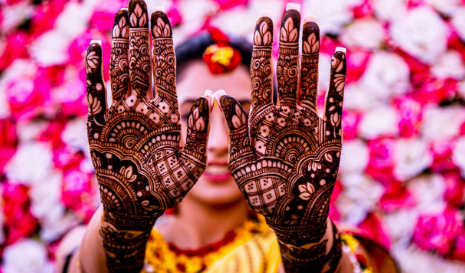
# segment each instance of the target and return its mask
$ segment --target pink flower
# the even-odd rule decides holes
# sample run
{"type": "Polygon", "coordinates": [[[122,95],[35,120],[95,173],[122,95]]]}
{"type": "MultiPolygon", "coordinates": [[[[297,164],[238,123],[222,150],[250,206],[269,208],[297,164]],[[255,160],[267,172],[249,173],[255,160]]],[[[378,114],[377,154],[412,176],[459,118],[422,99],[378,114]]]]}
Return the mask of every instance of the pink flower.
{"type": "Polygon", "coordinates": [[[358,133],[358,125],[359,123],[361,118],[361,114],[354,112],[344,111],[342,117],[342,122],[343,134],[344,140],[351,140],[357,137],[358,133]]]}
{"type": "Polygon", "coordinates": [[[63,11],[65,4],[69,1],[65,0],[52,0],[44,2],[35,10],[33,18],[31,20],[31,27],[30,32],[32,37],[36,38],[45,32],[53,28],[55,21],[60,13],[63,11]]]}
{"type": "Polygon", "coordinates": [[[362,3],[354,7],[353,8],[354,17],[357,18],[361,18],[371,16],[373,15],[373,9],[372,4],[369,3],[372,1],[364,0],[362,3]]]}
{"type": "Polygon", "coordinates": [[[423,215],[419,217],[413,236],[413,242],[418,245],[421,249],[429,251],[437,251],[439,254],[444,255],[448,254],[453,243],[454,238],[458,236],[464,224],[459,219],[459,212],[455,209],[447,208],[443,213],[434,215],[423,215]]]}
{"type": "Polygon", "coordinates": [[[66,170],[78,167],[82,161],[85,157],[83,153],[81,151],[77,151],[69,146],[68,146],[63,145],[58,148],[53,150],[53,158],[55,167],[59,169],[66,170]]]}
{"type": "Polygon", "coordinates": [[[347,78],[346,84],[357,81],[361,78],[365,71],[368,63],[370,59],[371,55],[369,52],[361,51],[362,50],[354,51],[351,50],[350,54],[347,55],[347,75],[346,80],[347,78]]]}
{"type": "Polygon", "coordinates": [[[183,19],[182,15],[180,11],[178,1],[174,0],[172,3],[172,4],[168,10],[167,14],[169,18],[170,22],[172,26],[177,26],[181,24],[183,19]]]}
{"type": "Polygon", "coordinates": [[[399,98],[396,102],[400,118],[399,125],[399,132],[400,136],[404,138],[408,138],[417,135],[419,130],[419,124],[421,119],[422,113],[422,105],[417,101],[411,98],[407,97],[402,97],[404,98],[399,98]]]}
{"type": "Polygon", "coordinates": [[[66,207],[75,211],[79,214],[84,218],[86,218],[93,213],[95,209],[94,204],[94,189],[91,180],[92,174],[83,172],[77,168],[67,170],[64,174],[62,184],[62,190],[61,199],[63,203],[66,207]]]}
{"type": "Polygon", "coordinates": [[[226,10],[239,6],[245,6],[248,4],[249,0],[215,0],[221,10],[226,10]]]}
{"type": "Polygon", "coordinates": [[[435,79],[430,77],[423,82],[415,86],[411,95],[423,104],[431,103],[438,104],[444,101],[448,100],[454,96],[458,88],[458,84],[457,80],[453,79],[435,79]]]}
{"type": "Polygon", "coordinates": [[[7,97],[13,117],[18,118],[25,118],[27,119],[32,118],[36,115],[41,112],[42,108],[49,97],[50,85],[39,76],[35,79],[19,77],[11,81],[7,85],[7,97]]]}
{"type": "Polygon", "coordinates": [[[6,44],[2,45],[0,43],[0,48],[3,48],[0,52],[1,56],[0,61],[0,71],[5,70],[15,59],[20,58],[27,58],[28,56],[27,47],[22,45],[28,44],[29,40],[24,32],[20,31],[7,35],[4,42],[6,44]]]}
{"type": "Polygon", "coordinates": [[[391,138],[381,138],[368,141],[368,147],[370,151],[370,156],[368,165],[365,171],[376,180],[382,183],[383,185],[388,186],[396,180],[393,175],[394,161],[395,144],[395,140],[391,138]]]}
{"type": "Polygon", "coordinates": [[[38,223],[37,219],[32,215],[29,209],[30,205],[30,201],[28,196],[29,190],[27,186],[16,184],[7,183],[3,183],[3,212],[6,218],[4,225],[5,225],[7,237],[6,244],[9,245],[14,243],[22,238],[32,235],[36,230],[38,223]]]}
{"type": "Polygon", "coordinates": [[[399,182],[394,182],[388,187],[383,195],[380,200],[380,206],[384,211],[389,212],[400,209],[403,209],[413,207],[415,204],[415,200],[411,193],[399,182]]]}
{"type": "Polygon", "coordinates": [[[433,172],[440,173],[447,171],[454,171],[457,167],[452,159],[453,147],[452,143],[448,142],[439,142],[431,144],[431,149],[433,153],[434,157],[433,162],[430,168],[433,172]]]}
{"type": "Polygon", "coordinates": [[[458,207],[464,204],[463,203],[465,192],[465,180],[463,179],[458,171],[451,171],[453,172],[448,172],[443,175],[446,185],[446,189],[444,194],[444,198],[450,206],[458,207]]]}
{"type": "Polygon", "coordinates": [[[373,213],[368,213],[365,219],[357,227],[362,231],[361,235],[370,239],[380,244],[389,250],[390,244],[390,240],[389,236],[385,230],[381,221],[378,216],[373,213]]]}
{"type": "Polygon", "coordinates": [[[17,137],[15,123],[10,119],[0,119],[0,173],[2,173],[5,165],[11,158],[15,154],[17,147],[17,137]]]}
{"type": "Polygon", "coordinates": [[[340,220],[340,214],[335,204],[338,197],[341,193],[343,189],[343,187],[341,183],[337,180],[334,187],[332,195],[331,194],[330,207],[329,218],[334,221],[336,222],[340,220]]]}
{"type": "Polygon", "coordinates": [[[459,260],[465,262],[465,230],[462,230],[460,234],[455,238],[455,243],[454,245],[452,254],[448,255],[447,258],[459,260]]]}

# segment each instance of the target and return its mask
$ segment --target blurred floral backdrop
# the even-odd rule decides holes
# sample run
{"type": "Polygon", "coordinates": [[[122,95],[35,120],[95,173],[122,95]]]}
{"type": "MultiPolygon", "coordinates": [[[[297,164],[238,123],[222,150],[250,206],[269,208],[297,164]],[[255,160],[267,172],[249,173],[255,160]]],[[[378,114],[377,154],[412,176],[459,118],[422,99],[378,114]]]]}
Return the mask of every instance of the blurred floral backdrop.
{"type": "MultiPolygon", "coordinates": [[[[465,272],[465,209],[464,204],[465,178],[465,0],[294,0],[302,5],[302,15],[316,14],[323,35],[322,44],[319,104],[323,103],[324,94],[328,84],[330,57],[336,46],[348,47],[348,81],[345,98],[343,158],[338,182],[333,197],[332,218],[343,224],[358,227],[391,250],[405,272],[465,272]]],[[[64,234],[74,226],[88,221],[99,203],[95,177],[89,157],[86,133],[86,100],[84,53],[91,39],[103,40],[106,80],[108,76],[111,31],[114,12],[127,5],[127,1],[0,0],[0,208],[0,233],[1,273],[54,273],[53,263],[56,247],[64,234]]],[[[269,0],[219,0],[213,1],[147,0],[148,6],[164,5],[175,28],[175,43],[183,40],[207,26],[218,26],[229,33],[252,38],[253,28],[260,9],[272,9],[275,25],[279,23],[287,1],[269,0]]]]}

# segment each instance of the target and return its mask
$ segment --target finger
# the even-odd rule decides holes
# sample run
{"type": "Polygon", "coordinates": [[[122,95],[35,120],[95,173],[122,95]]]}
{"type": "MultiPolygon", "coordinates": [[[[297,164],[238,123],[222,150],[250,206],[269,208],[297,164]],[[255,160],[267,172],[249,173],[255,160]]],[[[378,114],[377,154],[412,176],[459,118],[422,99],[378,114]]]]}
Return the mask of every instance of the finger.
{"type": "Polygon", "coordinates": [[[343,102],[344,90],[346,75],[346,49],[344,48],[338,47],[332,58],[331,65],[330,85],[326,97],[324,119],[326,122],[326,137],[329,139],[342,139],[342,132],[341,121],[343,102]]]}
{"type": "Polygon", "coordinates": [[[248,119],[247,115],[237,100],[230,96],[226,95],[225,90],[220,90],[215,93],[215,98],[219,105],[219,106],[223,113],[226,121],[229,139],[230,167],[232,173],[234,176],[234,169],[240,167],[239,163],[247,162],[253,158],[254,154],[251,148],[248,127],[248,119]]]}
{"type": "Polygon", "coordinates": [[[211,95],[207,95],[196,100],[192,106],[188,116],[187,135],[186,142],[181,154],[183,161],[185,167],[193,177],[192,178],[193,181],[197,181],[203,172],[206,166],[207,154],[207,145],[209,133],[209,120],[211,95]]]}
{"type": "Polygon", "coordinates": [[[264,105],[271,105],[273,96],[273,80],[272,57],[273,29],[273,23],[271,19],[271,11],[263,10],[260,13],[260,17],[256,24],[254,35],[254,42],[251,65],[250,70],[252,90],[252,103],[250,112],[252,117],[259,112],[264,105]]]}
{"type": "Polygon", "coordinates": [[[299,45],[298,41],[299,37],[300,19],[300,12],[299,14],[300,5],[294,4],[287,4],[287,10],[284,14],[282,19],[280,31],[279,53],[278,60],[277,69],[279,104],[290,107],[295,107],[298,88],[298,57],[299,45]]]}
{"type": "Polygon", "coordinates": [[[106,97],[105,87],[102,75],[102,54],[101,41],[96,41],[92,40],[88,48],[86,59],[86,72],[87,94],[87,98],[89,107],[88,110],[88,134],[89,140],[98,139],[102,128],[105,123],[106,97]]]}
{"type": "Polygon", "coordinates": [[[165,12],[158,10],[152,13],[151,20],[153,44],[152,52],[153,60],[153,71],[155,82],[156,91],[158,96],[176,101],[176,60],[173,46],[172,33],[170,22],[165,12]]]}
{"type": "Polygon", "coordinates": [[[317,114],[316,103],[318,80],[318,66],[320,42],[320,31],[314,16],[308,16],[304,18],[302,54],[301,61],[301,92],[299,100],[302,106],[317,114]]]}
{"type": "Polygon", "coordinates": [[[116,14],[112,34],[112,46],[110,68],[110,74],[112,97],[113,102],[118,101],[127,95],[129,90],[129,66],[128,59],[129,37],[129,28],[128,9],[122,9],[116,14]]]}
{"type": "Polygon", "coordinates": [[[149,42],[148,21],[148,17],[146,3],[142,0],[131,0],[129,4],[129,68],[130,84],[132,95],[135,95],[139,97],[143,97],[152,98],[151,81],[151,68],[150,59],[149,42]]]}

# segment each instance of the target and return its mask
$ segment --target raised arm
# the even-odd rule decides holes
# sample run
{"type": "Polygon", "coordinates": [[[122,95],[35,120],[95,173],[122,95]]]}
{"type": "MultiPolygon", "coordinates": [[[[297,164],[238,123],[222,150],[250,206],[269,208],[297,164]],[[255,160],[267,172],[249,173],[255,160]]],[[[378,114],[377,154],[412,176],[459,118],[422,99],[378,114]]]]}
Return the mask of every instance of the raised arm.
{"type": "Polygon", "coordinates": [[[204,171],[206,164],[206,150],[209,128],[209,114],[211,95],[207,94],[194,103],[189,114],[187,137],[184,147],[180,147],[181,137],[180,116],[176,92],[175,77],[176,64],[173,46],[171,25],[165,13],[161,11],[154,12],[151,17],[153,42],[151,59],[149,43],[149,19],[145,2],[141,0],[132,0],[129,4],[129,10],[122,9],[116,16],[113,31],[113,42],[111,56],[111,92],[113,101],[111,106],[107,107],[105,87],[102,76],[102,50],[99,43],[90,43],[87,54],[87,96],[89,105],[88,126],[88,136],[92,160],[98,179],[102,204],[101,215],[95,215],[87,232],[86,236],[93,244],[97,254],[80,252],[83,272],[100,272],[98,264],[106,264],[109,272],[140,272],[143,265],[146,243],[155,222],[165,210],[178,204],[204,171]],[[155,82],[155,93],[154,95],[151,81],[152,71],[155,82]],[[95,233],[98,228],[99,239],[95,233]]]}
{"type": "Polygon", "coordinates": [[[328,217],[330,199],[338,172],[342,141],[341,117],[346,68],[346,60],[345,49],[337,49],[332,58],[330,87],[327,93],[324,116],[319,118],[316,109],[316,100],[318,75],[319,29],[312,16],[304,19],[303,34],[302,55],[299,60],[300,12],[291,6],[283,15],[280,29],[279,54],[277,66],[278,94],[278,102],[275,106],[272,100],[273,88],[272,49],[273,23],[267,13],[262,13],[255,28],[253,57],[251,66],[252,98],[252,106],[249,118],[235,99],[223,93],[216,93],[229,127],[230,145],[230,170],[252,209],[265,216],[267,222],[277,235],[286,272],[334,272],[340,268],[341,252],[341,243],[337,230],[328,217]]]}

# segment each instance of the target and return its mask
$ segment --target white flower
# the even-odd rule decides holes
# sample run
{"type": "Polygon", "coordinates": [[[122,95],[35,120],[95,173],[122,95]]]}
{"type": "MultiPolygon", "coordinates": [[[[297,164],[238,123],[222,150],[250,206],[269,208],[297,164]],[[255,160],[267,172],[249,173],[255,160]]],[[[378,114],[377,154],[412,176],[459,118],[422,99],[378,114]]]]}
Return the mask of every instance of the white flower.
{"type": "Polygon", "coordinates": [[[69,58],[68,51],[69,46],[71,42],[71,37],[65,35],[54,29],[45,33],[40,36],[30,45],[29,49],[32,56],[35,61],[44,66],[49,66],[65,64],[69,58]]]}
{"type": "Polygon", "coordinates": [[[452,25],[455,29],[459,35],[462,39],[463,40],[465,40],[465,7],[459,7],[461,8],[457,8],[453,15],[452,19],[450,21],[452,25]]]}
{"type": "Polygon", "coordinates": [[[423,115],[423,120],[421,126],[421,130],[423,134],[425,139],[429,141],[445,141],[451,139],[460,134],[460,129],[461,125],[465,122],[465,108],[459,106],[441,107],[430,105],[425,107],[423,115]]]}
{"type": "Polygon", "coordinates": [[[87,138],[87,122],[85,117],[80,117],[68,121],[62,133],[62,140],[68,145],[78,150],[85,151],[87,150],[89,145],[87,138]]]}
{"type": "Polygon", "coordinates": [[[464,263],[457,261],[447,260],[443,258],[436,254],[421,250],[412,243],[407,249],[400,247],[396,247],[391,250],[393,254],[399,262],[402,269],[402,272],[409,273],[427,272],[430,273],[442,273],[446,272],[451,273],[465,273],[464,263]]]}
{"type": "Polygon", "coordinates": [[[416,225],[417,221],[419,215],[417,211],[410,209],[401,209],[403,210],[398,210],[391,213],[385,214],[382,217],[382,222],[389,232],[390,237],[395,245],[405,246],[409,245],[416,225]]]}
{"type": "Polygon", "coordinates": [[[455,143],[455,148],[454,146],[453,154],[452,158],[455,164],[461,169],[462,175],[464,175],[465,177],[465,137],[459,137],[455,143]]]}
{"type": "Polygon", "coordinates": [[[318,85],[320,90],[327,90],[329,86],[330,80],[331,63],[332,57],[329,55],[324,53],[320,53],[319,66],[319,72],[318,74],[319,78],[318,85]]]}
{"type": "Polygon", "coordinates": [[[439,58],[432,68],[432,72],[434,76],[445,79],[448,78],[458,79],[462,79],[465,75],[465,67],[462,61],[461,56],[457,51],[449,50],[439,58]]]}
{"type": "Polygon", "coordinates": [[[36,183],[30,190],[31,206],[31,212],[38,218],[49,217],[54,214],[60,213],[63,208],[61,201],[61,188],[62,174],[56,171],[41,179],[40,183],[36,183]]]}
{"type": "Polygon", "coordinates": [[[11,182],[19,182],[27,185],[44,183],[44,180],[53,168],[52,152],[48,144],[36,142],[30,142],[28,143],[20,144],[16,153],[7,164],[6,169],[6,175],[11,182]]]}
{"type": "Polygon", "coordinates": [[[376,138],[382,136],[392,136],[398,134],[398,118],[397,111],[391,107],[387,106],[380,106],[365,113],[361,120],[359,127],[360,135],[361,136],[367,139],[371,139],[376,138]]]}
{"type": "Polygon", "coordinates": [[[376,108],[385,104],[381,101],[380,101],[373,91],[366,88],[362,85],[360,81],[348,84],[347,84],[345,89],[344,104],[344,108],[349,110],[353,110],[365,112],[371,109],[376,108]]]}
{"type": "Polygon", "coordinates": [[[430,152],[426,143],[423,139],[398,139],[396,143],[394,158],[396,163],[394,169],[394,174],[399,181],[404,181],[409,179],[419,174],[425,169],[431,165],[433,158],[430,152]]]}
{"type": "Polygon", "coordinates": [[[19,24],[28,19],[34,14],[34,7],[27,1],[19,1],[18,3],[11,5],[13,4],[2,5],[2,18],[0,31],[3,33],[7,33],[14,29],[13,28],[17,27],[19,24]]]}
{"type": "Polygon", "coordinates": [[[42,133],[46,130],[49,125],[49,122],[44,120],[31,121],[29,120],[22,120],[17,122],[17,130],[18,138],[20,143],[25,143],[34,141],[38,139],[42,133]]]}
{"type": "Polygon", "coordinates": [[[408,65],[400,56],[394,53],[382,52],[376,52],[371,57],[364,73],[361,79],[361,83],[365,89],[371,91],[379,103],[385,104],[387,100],[394,96],[406,93],[408,91],[410,80],[409,78],[410,72],[408,65]]]}
{"type": "Polygon", "coordinates": [[[391,33],[394,40],[398,43],[400,47],[413,56],[427,63],[432,63],[445,51],[447,47],[448,29],[445,23],[437,13],[430,8],[423,6],[412,9],[406,16],[398,18],[394,20],[391,29],[391,33]]]}
{"type": "Polygon", "coordinates": [[[44,245],[35,240],[27,239],[16,243],[12,245],[7,246],[4,251],[3,258],[3,264],[2,268],[3,272],[8,273],[53,273],[53,268],[52,264],[48,260],[47,255],[47,251],[44,245]]]}
{"type": "Polygon", "coordinates": [[[360,19],[356,20],[346,28],[344,30],[341,36],[341,41],[345,44],[350,47],[360,47],[364,49],[373,50],[379,48],[385,37],[385,30],[378,20],[371,18],[367,18],[365,19],[360,19]]]}
{"type": "Polygon", "coordinates": [[[56,213],[50,213],[45,217],[40,220],[40,224],[41,228],[40,231],[40,235],[41,239],[47,242],[51,242],[58,239],[69,230],[80,223],[80,220],[75,213],[71,211],[65,212],[64,207],[56,207],[60,209],[52,208],[56,213]]]}
{"type": "Polygon", "coordinates": [[[440,12],[449,16],[453,14],[457,8],[460,8],[463,4],[464,3],[460,0],[426,0],[426,2],[440,12]]]}
{"type": "Polygon", "coordinates": [[[366,144],[362,141],[358,139],[353,140],[344,141],[342,151],[340,167],[342,172],[346,173],[353,172],[363,172],[368,162],[369,158],[369,151],[366,144]]]}
{"type": "Polygon", "coordinates": [[[331,33],[338,34],[342,28],[343,25],[349,22],[353,19],[353,14],[350,7],[360,1],[358,0],[353,1],[341,0],[328,0],[324,1],[320,0],[312,0],[307,2],[303,5],[301,13],[304,14],[311,14],[315,15],[318,19],[318,24],[320,28],[322,34],[331,33]]]}
{"type": "Polygon", "coordinates": [[[390,1],[382,0],[374,0],[373,6],[375,14],[376,14],[377,18],[379,18],[383,20],[390,21],[396,20],[398,18],[405,15],[407,11],[407,4],[405,0],[388,0],[390,1]]]}
{"type": "Polygon", "coordinates": [[[344,191],[346,196],[351,199],[357,202],[358,206],[370,211],[375,209],[379,200],[384,192],[384,187],[379,183],[375,181],[371,178],[363,174],[357,173],[351,174],[344,174],[341,179],[341,182],[344,186],[344,191]]]}
{"type": "Polygon", "coordinates": [[[415,209],[420,214],[430,214],[440,213],[444,210],[446,205],[444,201],[444,195],[446,182],[444,180],[442,176],[436,174],[432,175],[423,175],[413,179],[409,182],[407,188],[413,195],[417,201],[415,209]]]}

